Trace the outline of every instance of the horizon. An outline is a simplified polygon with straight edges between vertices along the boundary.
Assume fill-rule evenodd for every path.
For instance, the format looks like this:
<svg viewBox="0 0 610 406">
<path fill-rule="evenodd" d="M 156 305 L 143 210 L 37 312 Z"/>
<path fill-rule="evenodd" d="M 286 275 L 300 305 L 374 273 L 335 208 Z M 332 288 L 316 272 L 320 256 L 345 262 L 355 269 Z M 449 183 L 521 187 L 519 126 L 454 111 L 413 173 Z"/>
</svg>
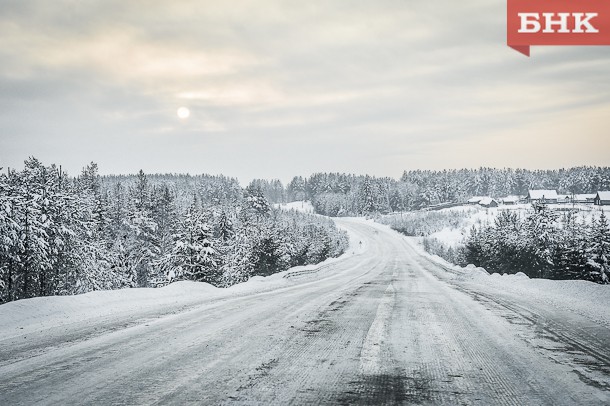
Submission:
<svg viewBox="0 0 610 406">
<path fill-rule="evenodd" d="M 268 181 L 279 180 L 285 188 L 295 177 L 301 177 L 306 180 L 312 176 L 318 174 L 340 174 L 350 176 L 359 177 L 370 176 L 377 179 L 388 178 L 399 182 L 405 172 L 418 171 L 426 172 L 461 171 L 465 170 L 470 171 L 475 171 L 480 169 L 499 170 L 510 170 L 514 171 L 521 170 L 534 172 L 539 171 L 554 171 L 569 170 L 579 168 L 594 168 L 609 169 L 610 165 L 606 166 L 602 165 L 578 165 L 555 168 L 547 168 L 499 167 L 487 167 L 489 166 L 433 169 L 423 169 L 419 168 L 403 170 L 399 176 L 379 175 L 368 173 L 340 172 L 341 171 L 318 171 L 307 174 L 295 174 L 284 179 L 278 177 L 241 179 L 236 176 L 232 176 L 225 173 L 196 172 L 146 172 L 141 168 L 131 173 L 109 173 L 102 170 L 97 162 L 91 161 L 86 165 L 82 166 L 80 170 L 76 173 L 65 170 L 62 164 L 54 162 L 40 162 L 46 166 L 54 165 L 70 178 L 77 178 L 89 164 L 94 163 L 98 165 L 98 176 L 105 177 L 136 176 L 141 169 L 145 175 L 158 176 L 223 176 L 228 178 L 237 180 L 240 186 L 244 188 L 254 180 L 264 180 Z M 15 170 L 22 170 L 24 166 L 14 167 L 3 167 L 0 161 L 0 171 Z M 37 157 L 30 157 L 37 159 Z"/>
</svg>

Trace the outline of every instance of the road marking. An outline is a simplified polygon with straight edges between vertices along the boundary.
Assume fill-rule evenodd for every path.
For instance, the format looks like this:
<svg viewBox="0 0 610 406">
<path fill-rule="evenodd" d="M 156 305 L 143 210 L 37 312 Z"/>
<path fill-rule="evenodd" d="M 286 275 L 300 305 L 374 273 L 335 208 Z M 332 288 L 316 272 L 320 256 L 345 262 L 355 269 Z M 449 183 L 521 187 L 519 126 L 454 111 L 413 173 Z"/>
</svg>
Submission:
<svg viewBox="0 0 610 406">
<path fill-rule="evenodd" d="M 381 355 L 382 347 L 387 335 L 387 331 L 386 327 L 389 323 L 395 301 L 395 291 L 392 283 L 390 283 L 384 293 L 378 306 L 375 318 L 369 329 L 360 354 L 360 374 L 375 375 L 381 374 L 383 367 L 381 360 Z"/>
</svg>

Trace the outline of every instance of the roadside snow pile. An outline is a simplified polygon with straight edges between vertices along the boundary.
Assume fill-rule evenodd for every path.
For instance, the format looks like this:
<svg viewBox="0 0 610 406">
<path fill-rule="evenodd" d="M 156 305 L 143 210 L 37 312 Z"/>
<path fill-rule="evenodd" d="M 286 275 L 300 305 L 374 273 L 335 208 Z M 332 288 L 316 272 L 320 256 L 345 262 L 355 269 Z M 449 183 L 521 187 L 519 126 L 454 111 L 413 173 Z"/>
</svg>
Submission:
<svg viewBox="0 0 610 406">
<path fill-rule="evenodd" d="M 525 279 L 530 279 L 527 275 L 522 272 L 517 272 L 514 276 L 518 278 Z"/>
<path fill-rule="evenodd" d="M 596 323 L 600 323 L 610 329 L 610 312 L 606 311 L 610 308 L 610 285 L 603 285 L 588 281 L 580 280 L 564 280 L 530 279 L 525 274 L 503 275 L 494 274 L 486 280 L 480 279 L 469 281 L 477 286 L 484 285 L 499 297 L 521 297 L 539 303 L 543 303 L 558 311 L 567 311 L 576 313 Z"/>
<path fill-rule="evenodd" d="M 140 317 L 153 317 L 216 300 L 265 292 L 295 285 L 296 280 L 285 278 L 290 273 L 307 270 L 310 276 L 318 268 L 327 267 L 350 256 L 361 254 L 367 249 L 366 244 L 359 243 L 364 239 L 337 223 L 338 228 L 344 229 L 348 234 L 350 245 L 342 256 L 328 259 L 318 264 L 295 267 L 266 277 L 254 276 L 247 281 L 227 288 L 218 288 L 204 282 L 181 281 L 172 283 L 162 288 L 136 288 L 116 290 L 93 291 L 81 295 L 41 297 L 14 301 L 0 305 L 0 339 L 16 336 L 75 323 L 93 323 L 101 319 L 130 320 Z"/>
<path fill-rule="evenodd" d="M 482 267 L 477 267 L 472 264 L 470 264 L 465 267 L 464 268 L 447 263 L 457 272 L 455 278 L 459 280 L 476 280 L 480 278 L 487 278 L 491 275 Z M 437 258 L 442 260 L 439 256 Z"/>
<path fill-rule="evenodd" d="M 296 202 L 284 203 L 274 204 L 274 208 L 279 208 L 283 210 L 292 210 L 305 213 L 315 213 L 314 208 L 310 201 L 294 201 Z"/>
<path fill-rule="evenodd" d="M 246 282 L 226 288 L 218 288 L 204 282 L 180 281 L 161 288 L 138 288 L 104 291 L 97 291 L 71 296 L 62 296 L 40 297 L 9 302 L 0 306 L 0 339 L 69 324 L 100 320 L 105 318 L 126 319 L 171 313 L 187 307 L 194 306 L 219 299 L 264 292 L 295 284 L 282 277 L 285 271 L 267 277 L 255 276 Z"/>
<path fill-rule="evenodd" d="M 200 302 L 203 298 L 207 299 L 219 296 L 219 289 L 205 283 L 183 281 L 174 283 L 162 288 L 138 288 L 104 291 L 95 291 L 73 296 L 62 296 L 40 297 L 9 302 L 0 306 L 0 339 L 13 336 L 17 333 L 23 334 L 35 331 L 89 320 L 94 321 L 104 318 L 120 318 L 130 314 L 158 312 L 165 310 L 169 311 Z"/>
<path fill-rule="evenodd" d="M 400 236 L 422 256 L 437 264 L 437 271 L 433 271 L 439 279 L 444 279 L 454 283 L 469 287 L 476 291 L 482 290 L 487 291 L 498 297 L 519 297 L 545 304 L 559 311 L 573 312 L 585 317 L 594 322 L 603 324 L 610 329 L 610 312 L 603 309 L 610 309 L 610 285 L 603 285 L 588 281 L 580 280 L 563 280 L 531 279 L 522 272 L 501 275 L 497 273 L 490 274 L 483 268 L 470 264 L 465 267 L 456 266 L 435 255 L 428 254 L 418 242 L 418 237 Z"/>
<path fill-rule="evenodd" d="M 526 279 L 530 279 L 527 275 L 522 272 L 518 272 L 515 274 L 505 274 L 507 273 L 501 274 L 497 273 L 493 273 L 489 276 L 496 278 L 509 278 Z M 479 268 L 482 269 L 484 268 Z"/>
<path fill-rule="evenodd" d="M 0 339 L 75 323 L 94 323 L 102 319 L 127 320 L 150 317 L 156 317 L 190 307 L 221 299 L 264 292 L 295 284 L 282 277 L 285 271 L 267 277 L 255 276 L 246 282 L 226 288 L 218 288 L 204 282 L 180 281 L 161 288 L 137 288 L 103 291 L 97 291 L 71 296 L 62 296 L 40 297 L 9 302 L 0 306 Z"/>
</svg>

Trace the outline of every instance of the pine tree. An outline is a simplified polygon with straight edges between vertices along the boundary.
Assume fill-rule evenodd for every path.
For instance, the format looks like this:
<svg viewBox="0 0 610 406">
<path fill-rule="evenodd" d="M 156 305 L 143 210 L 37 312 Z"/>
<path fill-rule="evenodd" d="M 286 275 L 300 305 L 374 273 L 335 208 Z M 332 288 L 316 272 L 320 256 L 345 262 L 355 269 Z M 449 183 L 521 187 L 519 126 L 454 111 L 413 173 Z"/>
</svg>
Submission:
<svg viewBox="0 0 610 406">
<path fill-rule="evenodd" d="M 247 203 L 247 209 L 256 215 L 259 219 L 264 216 L 268 215 L 271 209 L 269 204 L 262 191 L 259 187 L 251 185 L 246 188 L 245 195 L 245 199 Z"/>
<path fill-rule="evenodd" d="M 212 233 L 202 213 L 201 213 L 193 203 L 184 216 L 181 222 L 178 230 L 174 237 L 175 243 L 173 254 L 173 258 L 175 266 L 174 271 L 174 279 L 179 280 L 189 280 L 205 282 L 215 285 L 220 283 L 221 276 L 216 263 L 216 251 L 213 246 Z"/>
<path fill-rule="evenodd" d="M 598 221 L 594 223 L 594 228 L 591 234 L 590 247 L 587 251 L 587 263 L 588 277 L 592 280 L 596 282 L 605 284 L 610 283 L 610 231 L 607 218 L 602 211 Z"/>
<path fill-rule="evenodd" d="M 13 300 L 14 298 L 15 276 L 15 266 L 18 261 L 17 248 L 20 237 L 20 228 L 16 220 L 15 213 L 15 203 L 18 198 L 13 185 L 9 180 L 9 176 L 2 174 L 0 176 L 0 303 Z"/>
<path fill-rule="evenodd" d="M 230 245 L 225 245 L 227 248 L 224 253 L 219 286 L 225 287 L 246 281 L 255 274 L 253 251 L 252 239 L 241 230 L 238 230 L 231 241 Z"/>
<path fill-rule="evenodd" d="M 160 187 L 154 189 L 151 213 L 152 219 L 156 226 L 151 242 L 154 242 L 154 254 L 150 258 L 150 278 L 153 286 L 161 286 L 169 282 L 168 276 L 172 268 L 172 252 L 175 244 L 174 237 L 179 218 L 176 207 L 174 194 L 170 190 L 168 186 L 165 184 Z"/>
<path fill-rule="evenodd" d="M 273 274 L 282 270 L 282 253 L 280 249 L 279 239 L 274 229 L 265 228 L 253 244 L 252 253 L 251 257 L 253 262 L 253 267 L 257 275 L 267 276 Z"/>
<path fill-rule="evenodd" d="M 375 199 L 372 182 L 370 177 L 366 176 L 360 188 L 359 193 L 359 214 L 365 214 L 372 213 L 376 211 Z"/>
<path fill-rule="evenodd" d="M 218 238 L 224 241 L 229 241 L 233 237 L 234 231 L 233 227 L 233 223 L 227 214 L 227 211 L 223 209 L 220 214 L 218 222 L 217 232 Z"/>
<path fill-rule="evenodd" d="M 544 205 L 534 205 L 534 211 L 527 219 L 525 239 L 530 250 L 531 263 L 534 271 L 528 276 L 532 276 L 545 278 L 552 277 L 552 267 L 553 269 L 552 255 L 554 244 L 554 237 L 557 223 L 556 221 L 557 217 L 555 213 L 550 210 Z"/>
<path fill-rule="evenodd" d="M 128 240 L 133 243 L 128 247 L 131 256 L 135 262 L 135 266 L 137 286 L 144 287 L 148 286 L 151 275 L 150 274 L 152 265 L 159 255 L 159 251 L 157 229 L 158 227 L 153 218 L 152 211 L 151 193 L 147 177 L 141 169 L 138 174 L 135 186 L 131 191 L 132 198 L 134 203 L 133 209 L 129 214 L 129 222 L 132 239 Z"/>
<path fill-rule="evenodd" d="M 40 291 L 40 281 L 44 279 L 44 275 L 51 268 L 48 240 L 45 229 L 49 221 L 42 209 L 45 197 L 45 170 L 41 163 L 33 157 L 25 161 L 25 170 L 17 175 L 18 188 L 17 193 L 21 195 L 16 206 L 18 213 L 17 221 L 20 225 L 20 239 L 18 243 L 18 254 L 19 259 L 16 265 L 16 294 L 15 299 L 25 298 L 37 296 Z"/>
</svg>

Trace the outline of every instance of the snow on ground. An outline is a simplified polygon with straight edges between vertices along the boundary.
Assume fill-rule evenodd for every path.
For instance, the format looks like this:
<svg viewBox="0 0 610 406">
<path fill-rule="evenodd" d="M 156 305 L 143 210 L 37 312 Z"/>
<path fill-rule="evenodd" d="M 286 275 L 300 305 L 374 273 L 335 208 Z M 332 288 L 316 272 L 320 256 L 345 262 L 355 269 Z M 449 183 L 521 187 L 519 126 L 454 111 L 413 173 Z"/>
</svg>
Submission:
<svg viewBox="0 0 610 406">
<path fill-rule="evenodd" d="M 225 289 L 217 288 L 205 283 L 191 282 L 176 282 L 162 288 L 145 288 L 90 292 L 83 295 L 34 298 L 7 303 L 0 306 L 0 339 L 7 338 L 56 327 L 96 320 L 100 318 L 115 317 L 146 311 L 152 313 L 165 310 L 169 312 L 204 302 L 264 292 L 291 286 L 309 280 L 298 278 L 300 272 L 305 276 L 318 278 L 328 276 L 322 270 L 325 266 L 341 260 L 347 257 L 364 253 L 368 248 L 367 240 L 347 230 L 350 238 L 350 245 L 344 256 L 329 259 L 320 264 L 296 267 L 268 277 L 253 277 L 249 281 Z M 450 264 L 442 259 L 424 252 L 416 237 L 407 237 L 392 230 L 388 226 L 363 219 L 351 219 L 350 221 L 364 223 L 382 232 L 391 232 L 403 239 L 423 257 L 440 265 L 446 272 L 441 272 L 435 276 L 453 283 L 474 285 L 498 294 L 507 293 L 531 298 L 564 309 L 570 310 L 610 327 L 610 312 L 600 312 L 599 309 L 610 309 L 610 285 L 601 285 L 586 281 L 558 281 L 539 279 L 530 279 L 524 275 L 490 275 L 482 268 L 467 267 L 463 268 Z"/>
<path fill-rule="evenodd" d="M 408 237 L 401 234 L 401 237 L 424 257 L 442 266 L 447 272 L 436 276 L 458 283 L 474 286 L 497 295 L 523 296 L 557 308 L 577 313 L 596 323 L 610 327 L 610 312 L 599 312 L 600 308 L 610 309 L 610 285 L 602 285 L 587 281 L 577 280 L 565 280 L 561 281 L 542 279 L 530 279 L 524 274 L 509 275 L 489 274 L 485 269 L 472 266 L 462 268 L 452 264 L 437 256 L 425 252 L 422 245 L 423 237 Z M 484 208 L 477 205 L 458 206 L 439 210 L 441 212 L 457 212 L 465 217 L 458 228 L 447 227 L 428 236 L 437 239 L 447 247 L 454 247 L 464 243 L 472 227 L 492 223 L 500 212 L 504 210 L 517 211 L 522 218 L 533 210 L 531 205 L 525 204 L 503 205 L 496 208 Z M 603 207 L 583 204 L 574 206 L 578 210 L 577 215 L 587 223 L 598 217 Z M 552 209 L 559 210 L 573 209 L 572 205 L 558 204 L 547 206 Z M 380 228 L 389 226 L 378 224 Z"/>
<path fill-rule="evenodd" d="M 428 237 L 434 238 L 442 242 L 444 246 L 449 247 L 455 247 L 461 244 L 463 244 L 468 234 L 468 228 L 464 229 L 455 229 L 447 227 L 440 231 L 432 234 Z"/>
<path fill-rule="evenodd" d="M 397 234 L 422 256 L 439 265 L 446 271 L 436 277 L 460 284 L 464 284 L 477 287 L 477 290 L 486 290 L 497 295 L 504 294 L 527 298 L 532 300 L 550 305 L 556 308 L 574 312 L 606 327 L 610 328 L 610 311 L 600 311 L 600 309 L 610 309 L 610 285 L 604 285 L 582 280 L 563 280 L 531 279 L 523 273 L 512 275 L 490 274 L 483 268 L 470 265 L 463 267 L 452 264 L 437 256 L 425 252 L 419 241 L 422 237 L 407 237 L 393 230 L 389 226 L 375 223 L 376 227 L 384 228 Z"/>
<path fill-rule="evenodd" d="M 513 211 L 517 211 L 522 218 L 532 212 L 533 208 L 530 204 L 517 204 L 515 205 L 501 205 L 495 208 L 485 208 L 478 205 L 465 205 L 442 209 L 438 212 L 460 212 L 468 215 L 458 229 L 448 227 L 442 230 L 429 235 L 430 238 L 434 238 L 441 242 L 445 246 L 454 248 L 459 245 L 464 243 L 473 225 L 477 227 L 484 224 L 492 224 L 500 212 L 506 210 Z M 561 213 L 566 210 L 578 210 L 577 215 L 587 223 L 597 218 L 603 209 L 603 206 L 596 206 L 589 204 L 551 204 L 546 206 L 553 210 L 557 210 Z"/>
<path fill-rule="evenodd" d="M 0 340 L 6 338 L 65 325 L 110 317 L 115 318 L 143 312 L 167 312 L 213 300 L 265 292 L 293 285 L 300 282 L 298 276 L 302 274 L 310 277 L 332 264 L 348 257 L 364 253 L 368 248 L 361 238 L 338 224 L 339 228 L 346 229 L 351 244 L 342 256 L 335 258 L 330 258 L 319 264 L 300 266 L 266 277 L 256 276 L 245 282 L 226 288 L 218 288 L 203 282 L 180 281 L 161 288 L 136 288 L 106 291 L 94 291 L 79 295 L 42 297 L 20 300 L 0 305 Z M 316 277 L 328 276 L 322 271 Z"/>
<path fill-rule="evenodd" d="M 314 213 L 314 208 L 310 201 L 294 201 L 296 202 L 274 204 L 274 208 L 279 208 L 283 210 L 293 210 L 306 213 Z"/>
<path fill-rule="evenodd" d="M 467 209 L 492 210 L 492 211 L 503 210 L 532 210 L 532 205 L 528 203 L 520 203 L 518 204 L 509 204 L 505 205 L 501 204 L 495 208 L 487 208 L 477 205 L 463 205 L 446 208 L 439 210 L 443 212 L 456 211 L 461 211 Z M 563 211 L 568 210 L 577 210 L 581 212 L 598 212 L 605 209 L 603 206 L 598 206 L 591 204 L 567 204 L 547 204 L 546 206 L 551 209 Z"/>
</svg>

